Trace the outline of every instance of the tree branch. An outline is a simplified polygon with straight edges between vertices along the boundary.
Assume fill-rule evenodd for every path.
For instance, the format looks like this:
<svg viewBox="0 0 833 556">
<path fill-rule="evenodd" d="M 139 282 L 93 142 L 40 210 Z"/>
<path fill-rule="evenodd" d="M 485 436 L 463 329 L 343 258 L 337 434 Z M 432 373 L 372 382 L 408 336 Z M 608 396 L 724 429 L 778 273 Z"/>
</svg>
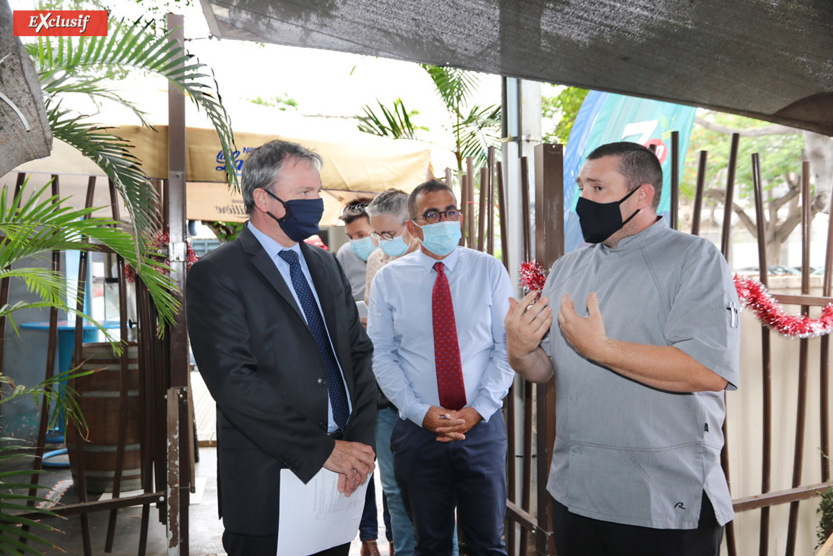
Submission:
<svg viewBox="0 0 833 556">
<path fill-rule="evenodd" d="M 758 128 L 746 129 L 737 129 L 710 121 L 701 116 L 695 116 L 696 123 L 709 130 L 728 135 L 736 133 L 743 137 L 758 137 L 770 135 L 798 134 L 799 130 L 787 126 L 776 124 L 766 126 Z"/>
<path fill-rule="evenodd" d="M 791 208 L 790 213 L 784 221 L 776 226 L 774 236 L 778 242 L 786 241 L 792 231 L 801 223 L 802 211 L 800 207 Z M 810 223 L 820 211 L 815 202 L 812 202 L 810 209 Z"/>
<path fill-rule="evenodd" d="M 770 201 L 770 205 L 773 210 L 777 213 L 780 208 L 794 199 L 798 196 L 799 192 L 797 188 L 790 187 L 789 191 L 782 197 L 774 198 Z"/>
<path fill-rule="evenodd" d="M 757 227 L 755 223 L 748 215 L 742 207 L 736 203 L 733 203 L 733 210 L 738 216 L 740 220 L 744 225 L 752 236 L 757 237 Z"/>
</svg>

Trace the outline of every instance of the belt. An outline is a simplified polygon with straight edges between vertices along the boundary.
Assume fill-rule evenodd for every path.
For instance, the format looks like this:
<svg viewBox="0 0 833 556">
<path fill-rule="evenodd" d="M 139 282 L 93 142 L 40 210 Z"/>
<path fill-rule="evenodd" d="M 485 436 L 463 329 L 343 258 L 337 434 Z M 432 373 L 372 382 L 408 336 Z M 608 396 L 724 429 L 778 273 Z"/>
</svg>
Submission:
<svg viewBox="0 0 833 556">
<path fill-rule="evenodd" d="M 341 440 L 343 437 L 343 430 L 338 430 L 333 432 L 329 432 L 328 435 L 329 437 L 335 440 Z"/>
</svg>

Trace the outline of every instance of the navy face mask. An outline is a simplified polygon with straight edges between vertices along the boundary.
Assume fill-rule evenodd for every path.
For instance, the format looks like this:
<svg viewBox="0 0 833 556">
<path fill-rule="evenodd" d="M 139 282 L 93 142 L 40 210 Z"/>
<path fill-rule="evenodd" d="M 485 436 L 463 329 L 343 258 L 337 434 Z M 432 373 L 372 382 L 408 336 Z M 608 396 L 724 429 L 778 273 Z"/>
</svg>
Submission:
<svg viewBox="0 0 833 556">
<path fill-rule="evenodd" d="M 603 242 L 629 222 L 641 209 L 636 210 L 627 220 L 623 221 L 619 206 L 638 190 L 641 186 L 634 189 L 620 200 L 609 203 L 600 203 L 581 197 L 577 200 L 576 211 L 579 218 L 583 236 L 586 242 L 596 244 Z"/>
<path fill-rule="evenodd" d="M 319 223 L 324 211 L 324 204 L 323 199 L 303 199 L 284 201 L 264 187 L 265 192 L 284 206 L 286 213 L 284 217 L 278 218 L 267 210 L 267 214 L 275 220 L 290 239 L 296 242 L 300 242 L 315 234 L 320 232 Z"/>
</svg>

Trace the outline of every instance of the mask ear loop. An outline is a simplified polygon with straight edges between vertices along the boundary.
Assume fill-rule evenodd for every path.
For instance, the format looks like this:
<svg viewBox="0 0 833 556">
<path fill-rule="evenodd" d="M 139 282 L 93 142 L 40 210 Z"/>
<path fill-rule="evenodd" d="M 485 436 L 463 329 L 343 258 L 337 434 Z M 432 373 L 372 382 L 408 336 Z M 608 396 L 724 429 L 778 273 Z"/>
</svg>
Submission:
<svg viewBox="0 0 833 556">
<path fill-rule="evenodd" d="M 637 188 L 635 188 L 631 191 L 624 197 L 618 201 L 618 205 L 619 203 L 620 205 L 630 197 L 643 186 L 642 185 L 641 183 Z M 269 193 L 268 190 L 267 193 Z"/>
<path fill-rule="evenodd" d="M 291 211 L 285 202 L 267 189 L 263 187 L 263 189 L 268 195 L 282 204 L 284 208 L 286 213 L 284 217 L 279 218 L 270 212 L 272 211 L 266 211 L 267 214 L 275 220 L 279 224 L 288 220 L 292 215 Z"/>
<path fill-rule="evenodd" d="M 636 188 L 635 188 L 619 201 L 618 204 L 620 205 L 641 188 L 642 184 Z M 624 221 L 622 225 L 623 227 L 635 217 L 642 209 L 637 209 L 628 219 Z"/>
<path fill-rule="evenodd" d="M 642 210 L 641 209 L 637 209 L 628 219 L 623 222 L 623 227 L 635 217 L 637 213 L 638 213 Z"/>
</svg>

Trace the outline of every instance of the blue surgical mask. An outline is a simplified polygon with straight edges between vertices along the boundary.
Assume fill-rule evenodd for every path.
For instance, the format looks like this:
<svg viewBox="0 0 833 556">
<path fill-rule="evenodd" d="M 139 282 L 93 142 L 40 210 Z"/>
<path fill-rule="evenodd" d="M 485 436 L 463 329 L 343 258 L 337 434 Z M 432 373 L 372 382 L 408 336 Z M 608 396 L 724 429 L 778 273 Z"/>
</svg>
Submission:
<svg viewBox="0 0 833 556">
<path fill-rule="evenodd" d="M 368 236 L 364 238 L 355 240 L 351 240 L 351 247 L 354 253 L 363 261 L 367 261 L 369 257 L 377 248 L 374 244 L 372 238 Z"/>
<path fill-rule="evenodd" d="M 404 233 L 390 240 L 380 239 L 380 247 L 385 254 L 390 257 L 395 258 L 399 257 L 405 254 L 409 248 L 409 244 L 405 243 L 403 237 Z"/>
<path fill-rule="evenodd" d="M 285 234 L 293 241 L 300 242 L 320 232 L 319 223 L 324 211 L 324 204 L 323 199 L 303 199 L 284 201 L 267 189 L 263 189 L 265 192 L 284 206 L 286 213 L 282 218 L 278 218 L 270 212 L 266 213 L 278 223 Z"/>
<path fill-rule="evenodd" d="M 461 229 L 459 221 L 445 221 L 421 226 L 424 236 L 422 243 L 425 248 L 432 253 L 439 256 L 445 256 L 452 252 L 454 248 L 458 245 L 462 235 Z"/>
</svg>

